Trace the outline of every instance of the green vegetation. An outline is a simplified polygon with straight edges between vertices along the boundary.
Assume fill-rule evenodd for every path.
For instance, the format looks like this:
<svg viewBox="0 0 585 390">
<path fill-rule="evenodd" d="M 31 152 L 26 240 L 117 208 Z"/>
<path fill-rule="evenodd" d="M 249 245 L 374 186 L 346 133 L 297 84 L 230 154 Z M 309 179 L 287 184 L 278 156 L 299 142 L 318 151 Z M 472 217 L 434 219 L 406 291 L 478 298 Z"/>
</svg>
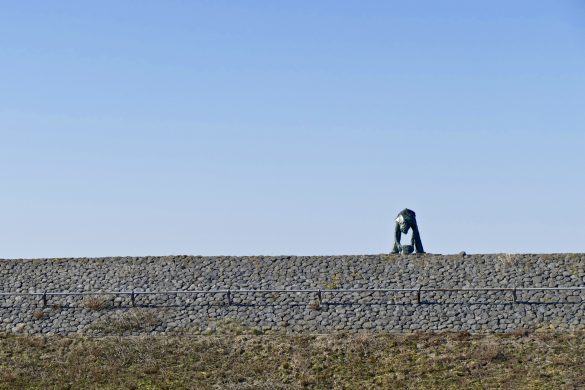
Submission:
<svg viewBox="0 0 585 390">
<path fill-rule="evenodd" d="M 338 289 L 341 287 L 342 283 L 341 276 L 337 273 L 332 276 L 331 280 L 323 284 L 324 288 L 327 289 L 331 290 Z"/>
<path fill-rule="evenodd" d="M 233 334 L 187 337 L 116 337 L 96 339 L 73 337 L 0 336 L 0 389 L 26 388 L 173 389 L 191 388 L 196 389 L 379 389 L 402 388 L 425 389 L 480 389 L 503 388 L 515 389 L 564 388 L 585 388 L 585 373 L 583 366 L 585 351 L 585 333 L 533 333 L 518 332 L 514 334 L 473 336 L 463 333 L 398 335 L 376 334 L 343 334 L 310 336 Z"/>
</svg>

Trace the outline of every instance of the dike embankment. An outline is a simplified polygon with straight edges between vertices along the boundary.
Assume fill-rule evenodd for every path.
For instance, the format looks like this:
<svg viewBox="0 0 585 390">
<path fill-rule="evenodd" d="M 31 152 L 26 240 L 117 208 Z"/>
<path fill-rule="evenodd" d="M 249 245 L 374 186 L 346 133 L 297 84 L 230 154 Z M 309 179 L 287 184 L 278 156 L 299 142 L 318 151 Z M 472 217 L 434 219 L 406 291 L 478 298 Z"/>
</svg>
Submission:
<svg viewBox="0 0 585 390">
<path fill-rule="evenodd" d="M 220 257 L 183 256 L 13 260 L 0 260 L 0 302 L 0 332 L 31 334 L 84 334 L 97 336 L 115 334 L 196 334 L 218 332 L 295 332 L 299 333 L 368 332 L 467 331 L 473 333 L 550 329 L 571 331 L 585 329 L 585 290 L 560 290 L 556 288 L 585 286 L 585 254 L 523 254 L 441 255 L 292 256 Z"/>
</svg>

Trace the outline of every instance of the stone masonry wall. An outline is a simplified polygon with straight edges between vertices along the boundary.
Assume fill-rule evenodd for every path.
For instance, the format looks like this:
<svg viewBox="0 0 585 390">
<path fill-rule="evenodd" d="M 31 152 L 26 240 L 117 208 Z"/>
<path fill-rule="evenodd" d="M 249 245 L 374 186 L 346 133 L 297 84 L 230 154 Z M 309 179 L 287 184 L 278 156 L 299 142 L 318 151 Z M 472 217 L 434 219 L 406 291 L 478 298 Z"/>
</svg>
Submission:
<svg viewBox="0 0 585 390">
<path fill-rule="evenodd" d="M 572 330 L 585 329 L 585 291 L 518 291 L 515 304 L 510 291 L 423 292 L 419 304 L 415 292 L 323 292 L 320 304 L 316 293 L 232 293 L 230 303 L 226 294 L 137 295 L 133 306 L 129 295 L 48 296 L 45 306 L 40 295 L 0 295 L 0 332 L 39 334 L 83 334 L 96 336 L 114 334 L 195 334 L 217 332 L 309 332 L 313 333 L 373 331 L 405 332 L 428 331 L 508 332 L 523 328 L 534 330 L 547 329 Z M 426 254 L 409 256 L 383 255 L 312 257 L 205 257 L 181 256 L 133 258 L 0 260 L 0 293 L 83 292 L 240 289 L 329 289 L 375 288 L 526 287 L 572 287 L 585 285 L 585 254 L 532 254 L 512 255 L 502 254 L 447 256 Z"/>
</svg>

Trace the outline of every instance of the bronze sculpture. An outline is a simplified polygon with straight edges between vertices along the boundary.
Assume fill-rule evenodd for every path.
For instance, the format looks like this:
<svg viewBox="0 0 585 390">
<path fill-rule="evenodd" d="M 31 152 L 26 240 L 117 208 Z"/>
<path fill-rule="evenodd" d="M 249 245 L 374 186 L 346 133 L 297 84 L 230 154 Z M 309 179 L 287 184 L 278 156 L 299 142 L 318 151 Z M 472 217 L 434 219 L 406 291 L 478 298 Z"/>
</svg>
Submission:
<svg viewBox="0 0 585 390">
<path fill-rule="evenodd" d="M 395 241 L 392 253 L 395 254 L 400 253 L 405 254 L 409 254 L 416 250 L 416 253 L 425 253 L 422 244 L 416 220 L 416 215 L 414 211 L 408 209 L 404 209 L 397 215 L 395 227 Z M 407 234 L 412 227 L 413 232 L 411 241 L 411 245 L 401 245 L 400 242 L 402 233 Z"/>
</svg>

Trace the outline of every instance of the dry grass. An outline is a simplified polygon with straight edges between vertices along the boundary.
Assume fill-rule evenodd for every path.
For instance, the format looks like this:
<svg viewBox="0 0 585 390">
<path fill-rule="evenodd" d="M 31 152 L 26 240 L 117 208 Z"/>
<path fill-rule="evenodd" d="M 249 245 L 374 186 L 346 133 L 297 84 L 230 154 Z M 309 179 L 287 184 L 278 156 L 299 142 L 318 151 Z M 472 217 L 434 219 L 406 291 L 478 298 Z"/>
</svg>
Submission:
<svg viewBox="0 0 585 390">
<path fill-rule="evenodd" d="M 161 323 L 158 313 L 147 309 L 129 309 L 131 310 L 117 311 L 108 317 L 94 324 L 92 328 L 99 330 L 107 334 L 123 334 L 138 331 L 146 331 L 150 330 L 157 325 Z"/>
<path fill-rule="evenodd" d="M 106 309 L 111 303 L 111 298 L 104 296 L 89 296 L 82 301 L 82 306 L 88 309 L 96 311 L 100 311 Z"/>
<path fill-rule="evenodd" d="M 585 352 L 585 333 L 566 334 L 544 333 L 476 336 L 461 334 L 382 335 L 378 334 L 299 336 L 273 335 L 269 336 L 235 335 L 184 337 L 117 337 L 97 339 L 57 337 L 0 336 L 0 388 L 167 389 L 380 389 L 404 388 L 409 389 L 493 389 L 576 389 L 585 387 L 585 373 L 582 369 Z"/>
<path fill-rule="evenodd" d="M 328 282 L 323 283 L 323 284 L 324 289 L 335 290 L 333 289 L 338 289 L 342 286 L 342 282 L 341 275 L 337 273 L 335 273 Z"/>
<path fill-rule="evenodd" d="M 497 254 L 497 258 L 500 262 L 506 266 L 512 266 L 515 262 L 517 260 L 515 255 L 508 253 Z"/>
</svg>

